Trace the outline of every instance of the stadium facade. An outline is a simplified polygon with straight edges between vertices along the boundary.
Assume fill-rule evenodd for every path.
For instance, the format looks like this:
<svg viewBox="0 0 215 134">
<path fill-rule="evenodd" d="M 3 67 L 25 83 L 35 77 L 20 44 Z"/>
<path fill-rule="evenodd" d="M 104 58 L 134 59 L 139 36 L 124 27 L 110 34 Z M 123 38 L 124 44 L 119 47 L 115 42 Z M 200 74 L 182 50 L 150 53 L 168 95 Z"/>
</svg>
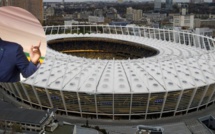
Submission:
<svg viewBox="0 0 215 134">
<path fill-rule="evenodd" d="M 88 117 L 100 119 L 111 119 L 115 120 L 122 119 L 128 120 L 137 119 L 150 119 L 181 115 L 200 110 L 206 108 L 214 103 L 215 97 L 215 55 L 214 51 L 215 41 L 212 37 L 203 36 L 185 32 L 180 32 L 171 30 L 142 27 L 131 27 L 96 25 L 74 25 L 72 26 L 52 26 L 44 27 L 47 37 L 48 44 L 51 42 L 61 42 L 62 47 L 65 48 L 64 44 L 65 40 L 84 39 L 97 39 L 128 42 L 141 45 L 148 48 L 158 51 L 157 53 L 147 57 L 142 57 L 122 59 L 95 59 L 79 57 L 56 51 L 50 46 L 47 51 L 45 61 L 35 74 L 22 82 L 14 83 L 0 83 L 6 92 L 14 97 L 19 101 L 40 109 L 57 108 L 57 113 L 62 114 L 83 117 Z M 130 48 L 130 53 L 136 53 Z M 115 50 L 110 47 L 110 51 Z"/>
</svg>

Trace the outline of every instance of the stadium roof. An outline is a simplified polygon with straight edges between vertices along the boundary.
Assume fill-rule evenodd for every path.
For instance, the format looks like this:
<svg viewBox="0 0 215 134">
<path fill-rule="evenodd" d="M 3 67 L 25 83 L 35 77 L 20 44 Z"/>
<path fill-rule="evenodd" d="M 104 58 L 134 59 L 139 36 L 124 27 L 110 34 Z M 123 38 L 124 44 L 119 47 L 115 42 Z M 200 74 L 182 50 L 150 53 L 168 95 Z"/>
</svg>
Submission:
<svg viewBox="0 0 215 134">
<path fill-rule="evenodd" d="M 83 37 L 102 38 L 107 38 L 126 41 L 133 42 L 152 47 L 160 51 L 158 55 L 152 57 L 132 60 L 113 60 L 87 59 L 64 54 L 50 49 L 48 49 L 45 61 L 36 73 L 28 79 L 23 82 L 29 84 L 40 87 L 66 91 L 83 92 L 91 94 L 114 93 L 123 94 L 157 92 L 168 92 L 187 89 L 204 86 L 208 85 L 215 82 L 214 74 L 215 70 L 215 63 L 213 59 L 214 57 L 214 52 L 202 49 L 177 43 L 135 36 L 124 35 L 106 34 L 56 34 L 47 36 L 47 41 L 64 38 L 79 38 Z"/>
</svg>

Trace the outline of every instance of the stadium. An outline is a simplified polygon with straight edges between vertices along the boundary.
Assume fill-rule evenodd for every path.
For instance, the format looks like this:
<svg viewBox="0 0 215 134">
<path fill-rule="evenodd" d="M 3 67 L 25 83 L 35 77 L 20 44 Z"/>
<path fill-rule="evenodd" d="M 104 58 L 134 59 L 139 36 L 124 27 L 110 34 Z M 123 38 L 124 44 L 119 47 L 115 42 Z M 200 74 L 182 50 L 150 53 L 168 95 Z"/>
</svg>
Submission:
<svg viewBox="0 0 215 134">
<path fill-rule="evenodd" d="M 70 25 L 68 26 L 50 26 L 44 27 L 47 37 L 48 47 L 44 63 L 35 74 L 22 82 L 14 83 L 0 83 L 6 92 L 20 101 L 39 109 L 44 109 L 56 108 L 58 114 L 88 118 L 119 120 L 151 119 L 169 117 L 186 114 L 200 110 L 214 104 L 215 98 L 215 54 L 214 52 L 215 40 L 211 37 L 185 32 L 181 32 L 172 30 L 143 27 L 129 27 L 117 26 L 95 25 Z"/>
</svg>

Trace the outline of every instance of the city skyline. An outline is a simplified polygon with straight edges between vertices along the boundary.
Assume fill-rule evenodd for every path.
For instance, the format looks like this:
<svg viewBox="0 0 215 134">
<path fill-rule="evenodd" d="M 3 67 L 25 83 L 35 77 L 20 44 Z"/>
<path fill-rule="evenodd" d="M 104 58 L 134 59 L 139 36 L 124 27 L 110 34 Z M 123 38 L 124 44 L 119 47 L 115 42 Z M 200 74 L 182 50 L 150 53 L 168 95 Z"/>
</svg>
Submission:
<svg viewBox="0 0 215 134">
<path fill-rule="evenodd" d="M 101 1 L 105 2 L 106 1 L 107 3 L 107 0 L 70 0 L 65 0 L 65 2 L 83 2 L 92 1 L 96 2 Z M 45 2 L 62 2 L 62 0 L 42 0 Z M 148 1 L 155 1 L 153 0 L 122 0 L 125 1 L 143 1 L 141 2 Z M 173 0 L 173 2 L 188 2 L 191 0 Z M 203 0 L 206 2 L 212 2 L 212 0 Z M 108 0 L 109 1 L 118 1 L 116 0 Z M 165 0 L 162 0 L 162 2 L 165 2 Z"/>
</svg>

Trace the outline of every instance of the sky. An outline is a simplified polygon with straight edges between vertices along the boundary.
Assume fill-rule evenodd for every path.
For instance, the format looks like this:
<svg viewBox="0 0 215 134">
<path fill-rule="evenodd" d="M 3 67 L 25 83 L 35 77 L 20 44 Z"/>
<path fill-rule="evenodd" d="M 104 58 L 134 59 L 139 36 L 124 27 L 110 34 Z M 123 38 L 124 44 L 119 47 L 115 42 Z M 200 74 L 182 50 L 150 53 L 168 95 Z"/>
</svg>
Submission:
<svg viewBox="0 0 215 134">
<path fill-rule="evenodd" d="M 78 2 L 91 1 L 109 1 L 107 0 L 65 0 L 65 2 Z M 63 0 L 42 0 L 45 2 L 60 2 Z M 187 2 L 190 0 L 172 0 L 175 2 Z M 134 1 L 154 1 L 152 0 L 131 0 Z M 210 2 L 213 0 L 203 0 L 206 2 Z M 125 0 L 123 1 L 127 1 L 129 0 Z M 114 0 L 110 0 L 113 1 L 114 1 Z M 163 1 L 165 0 L 161 0 Z M 115 0 L 116 1 L 118 0 Z"/>
</svg>

